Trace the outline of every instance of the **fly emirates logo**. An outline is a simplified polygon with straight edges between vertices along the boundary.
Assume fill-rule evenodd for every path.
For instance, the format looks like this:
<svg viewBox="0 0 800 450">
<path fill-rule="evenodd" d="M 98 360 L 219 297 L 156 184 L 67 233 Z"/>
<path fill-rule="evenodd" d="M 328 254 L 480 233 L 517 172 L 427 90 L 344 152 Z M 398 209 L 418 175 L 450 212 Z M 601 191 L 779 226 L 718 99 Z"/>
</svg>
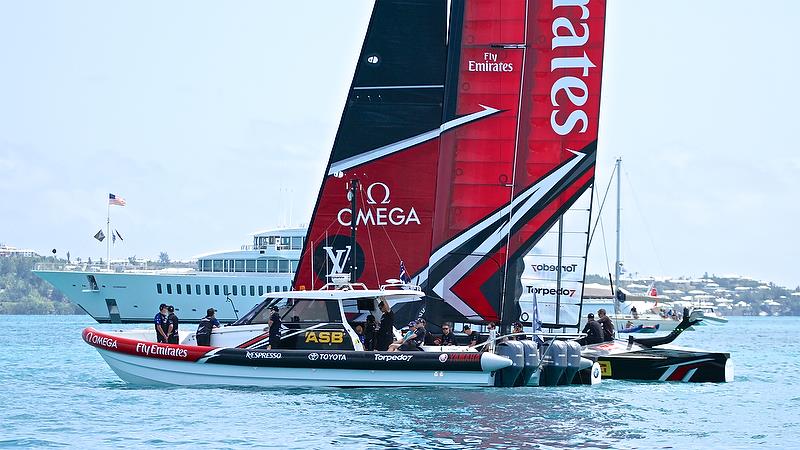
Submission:
<svg viewBox="0 0 800 450">
<path fill-rule="evenodd" d="M 468 60 L 468 71 L 473 72 L 511 72 L 514 70 L 513 63 L 509 63 L 501 61 L 498 61 L 498 53 L 486 52 L 483 55 L 483 61 Z"/>
<path fill-rule="evenodd" d="M 356 225 L 377 225 L 384 226 L 391 225 L 398 226 L 412 224 L 421 224 L 418 214 L 413 206 L 409 210 L 391 203 L 391 193 L 389 187 L 385 183 L 377 182 L 369 185 L 366 191 L 366 207 L 357 211 Z M 347 227 L 351 226 L 352 218 L 352 214 L 350 208 L 343 208 L 338 212 L 337 217 L 339 223 L 343 226 Z"/>
<path fill-rule="evenodd" d="M 551 87 L 551 103 L 554 108 L 551 114 L 550 122 L 553 130 L 559 135 L 563 136 L 569 134 L 579 126 L 578 133 L 585 133 L 588 127 L 588 117 L 585 111 L 581 109 L 587 102 L 589 95 L 588 87 L 584 79 L 589 76 L 589 70 L 596 67 L 589 59 L 586 53 L 586 45 L 589 39 L 590 31 L 587 23 L 590 13 L 587 6 L 590 0 L 553 0 L 553 10 L 558 14 L 564 14 L 576 8 L 580 9 L 580 19 L 578 23 L 562 16 L 556 17 L 552 23 L 553 36 L 551 50 L 563 49 L 560 53 L 566 56 L 551 59 L 551 72 L 561 69 L 569 69 L 565 72 L 572 74 L 557 79 Z"/>
</svg>

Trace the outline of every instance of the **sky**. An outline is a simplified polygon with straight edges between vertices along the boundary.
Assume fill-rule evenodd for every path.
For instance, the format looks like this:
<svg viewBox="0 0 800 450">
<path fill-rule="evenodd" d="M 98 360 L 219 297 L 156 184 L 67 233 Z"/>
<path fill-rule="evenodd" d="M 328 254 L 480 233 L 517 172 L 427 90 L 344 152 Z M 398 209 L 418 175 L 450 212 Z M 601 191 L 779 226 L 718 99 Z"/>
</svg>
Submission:
<svg viewBox="0 0 800 450">
<path fill-rule="evenodd" d="M 108 192 L 126 198 L 127 207 L 110 207 L 111 225 L 125 237 L 112 250 L 113 258 L 142 257 L 156 259 L 163 250 L 174 260 L 248 244 L 252 233 L 273 227 L 308 223 L 370 15 L 371 0 L 271 2 L 261 1 L 20 1 L 0 0 L 0 242 L 49 254 L 54 247 L 60 256 L 105 258 L 106 248 L 91 237 L 106 224 Z M 797 88 L 800 2 L 698 1 L 645 2 L 637 0 L 613 0 L 608 5 L 596 184 L 603 193 L 616 157 L 623 157 L 622 254 L 627 271 L 641 275 L 700 276 L 704 273 L 744 275 L 791 287 L 800 285 L 795 261 L 800 252 L 797 236 L 800 158 L 796 135 L 800 95 Z M 614 258 L 613 204 L 603 211 L 604 236 L 599 230 L 589 254 L 588 273 L 606 273 Z"/>
</svg>

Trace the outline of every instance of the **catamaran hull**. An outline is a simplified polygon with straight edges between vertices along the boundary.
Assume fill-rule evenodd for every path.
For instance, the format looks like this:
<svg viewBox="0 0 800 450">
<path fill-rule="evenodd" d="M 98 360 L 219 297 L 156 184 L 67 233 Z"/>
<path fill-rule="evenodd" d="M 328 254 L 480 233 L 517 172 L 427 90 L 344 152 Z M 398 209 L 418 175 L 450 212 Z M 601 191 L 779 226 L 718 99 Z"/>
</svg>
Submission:
<svg viewBox="0 0 800 450">
<path fill-rule="evenodd" d="M 217 348 L 156 343 L 125 337 L 88 328 L 83 331 L 83 339 L 95 348 L 115 373 L 124 381 L 139 385 L 177 385 L 184 386 L 207 385 L 242 386 L 327 386 L 331 387 L 444 386 L 494 386 L 494 372 L 512 365 L 512 360 L 494 354 L 471 352 L 455 353 L 411 352 L 381 352 L 289 350 L 250 350 L 238 348 Z"/>
<path fill-rule="evenodd" d="M 615 343 L 611 344 L 599 344 L 611 348 L 605 353 L 601 347 L 600 354 L 590 347 L 582 355 L 597 362 L 600 366 L 603 379 L 650 381 L 715 382 L 732 382 L 734 377 L 734 365 L 729 353 L 699 351 L 674 347 L 663 347 L 636 349 L 629 351 L 619 349 L 626 344 Z"/>
</svg>

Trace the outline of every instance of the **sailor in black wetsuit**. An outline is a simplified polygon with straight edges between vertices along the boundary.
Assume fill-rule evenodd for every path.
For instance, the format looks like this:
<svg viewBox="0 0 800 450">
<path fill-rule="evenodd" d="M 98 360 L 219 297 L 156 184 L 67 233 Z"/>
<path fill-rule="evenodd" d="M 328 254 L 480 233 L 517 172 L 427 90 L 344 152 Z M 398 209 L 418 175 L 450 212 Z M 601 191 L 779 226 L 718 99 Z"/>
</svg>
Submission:
<svg viewBox="0 0 800 450">
<path fill-rule="evenodd" d="M 167 307 L 168 313 L 167 319 L 168 327 L 168 343 L 173 344 L 179 344 L 179 334 L 178 330 L 179 326 L 179 321 L 174 311 L 174 306 L 170 305 Z"/>
<path fill-rule="evenodd" d="M 375 349 L 381 351 L 387 351 L 390 345 L 394 340 L 394 314 L 386 302 L 381 301 L 379 305 L 382 315 L 379 328 L 376 334 L 376 341 Z"/>
<path fill-rule="evenodd" d="M 603 343 L 603 329 L 601 324 L 595 320 L 593 312 L 587 315 L 587 323 L 581 332 L 586 334 L 586 336 L 578 340 L 578 343 L 583 346 L 592 344 Z"/>
<path fill-rule="evenodd" d="M 272 313 L 269 319 L 269 344 L 267 348 L 268 350 L 280 348 L 280 344 L 281 334 L 280 329 L 282 321 L 278 312 L 279 308 L 275 306 L 270 307 Z"/>
<path fill-rule="evenodd" d="M 154 324 L 157 337 L 157 342 L 162 343 L 167 343 L 168 340 L 167 305 L 163 303 L 159 307 L 159 311 L 154 317 Z"/>
<path fill-rule="evenodd" d="M 213 308 L 208 308 L 206 317 L 200 320 L 196 334 L 197 346 L 210 346 L 211 335 L 213 328 L 217 328 L 220 327 L 220 322 L 215 317 L 216 310 Z"/>
</svg>

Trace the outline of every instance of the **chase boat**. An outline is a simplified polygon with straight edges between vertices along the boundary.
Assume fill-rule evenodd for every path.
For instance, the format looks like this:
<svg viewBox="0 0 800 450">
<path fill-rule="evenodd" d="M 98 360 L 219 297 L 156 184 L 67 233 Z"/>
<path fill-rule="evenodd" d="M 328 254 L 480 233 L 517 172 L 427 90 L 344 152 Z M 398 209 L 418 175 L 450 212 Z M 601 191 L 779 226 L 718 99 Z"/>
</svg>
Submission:
<svg viewBox="0 0 800 450">
<path fill-rule="evenodd" d="M 327 285 L 318 291 L 294 291 L 272 294 L 232 325 L 214 329 L 210 347 L 198 346 L 194 332 L 180 331 L 180 344 L 156 343 L 153 329 L 112 332 L 103 332 L 90 327 L 83 330 L 83 339 L 95 348 L 121 380 L 134 384 L 158 385 L 306 386 L 360 387 L 377 386 L 505 386 L 537 384 L 541 364 L 536 343 L 511 342 L 495 346 L 495 351 L 480 351 L 466 346 L 423 346 L 422 351 L 402 352 L 365 351 L 353 324 L 364 321 L 369 313 L 379 317 L 378 305 L 382 300 L 393 306 L 421 300 L 424 294 L 418 287 L 407 285 L 385 285 L 371 290 L 362 285 L 348 284 L 344 286 Z M 266 326 L 272 306 L 277 306 L 284 323 L 280 342 L 270 343 Z M 570 372 L 565 366 L 558 373 L 569 372 L 571 382 L 578 370 L 577 361 Z M 395 338 L 401 337 L 395 328 Z M 273 350 L 266 349 L 271 343 Z"/>
</svg>

